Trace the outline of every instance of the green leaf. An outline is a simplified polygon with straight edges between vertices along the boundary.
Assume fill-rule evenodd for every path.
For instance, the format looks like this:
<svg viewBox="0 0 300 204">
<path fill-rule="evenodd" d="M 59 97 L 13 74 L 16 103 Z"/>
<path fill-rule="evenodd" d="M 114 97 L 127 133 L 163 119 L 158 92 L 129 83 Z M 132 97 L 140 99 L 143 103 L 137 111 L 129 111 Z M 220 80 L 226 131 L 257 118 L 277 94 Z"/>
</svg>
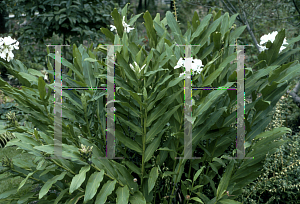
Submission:
<svg viewBox="0 0 300 204">
<path fill-rule="evenodd" d="M 138 143 L 127 137 L 122 134 L 124 133 L 116 129 L 115 132 L 115 134 L 118 140 L 122 143 L 127 147 L 141 154 L 142 154 L 142 150 L 140 146 L 139 147 Z M 131 122 L 127 121 L 126 122 L 130 123 Z M 126 120 L 122 120 L 124 121 Z"/>
<path fill-rule="evenodd" d="M 75 175 L 74 178 L 73 178 L 70 186 L 69 193 L 73 193 L 74 191 L 78 189 L 85 180 L 86 176 L 86 171 L 87 173 L 90 169 L 90 166 L 83 166 L 80 171 L 79 174 Z"/>
<path fill-rule="evenodd" d="M 224 19 L 223 17 L 224 20 L 221 25 L 221 27 L 220 31 L 223 37 L 224 37 L 225 33 L 229 30 L 227 29 L 230 29 L 229 24 L 229 14 L 227 11 L 224 15 Z"/>
<path fill-rule="evenodd" d="M 277 58 L 278 54 L 284 40 L 285 36 L 285 29 L 283 29 L 279 32 L 278 32 L 277 36 L 276 36 L 274 41 L 271 46 L 267 51 L 266 49 L 267 59 L 267 64 L 269 65 L 274 62 Z"/>
<path fill-rule="evenodd" d="M 146 147 L 145 153 L 145 157 L 144 162 L 146 162 L 150 160 L 154 153 L 156 151 L 160 144 L 161 140 L 161 136 L 156 138 L 155 138 L 147 148 Z"/>
<path fill-rule="evenodd" d="M 166 16 L 167 21 L 169 26 L 172 31 L 172 32 L 177 33 L 182 39 L 182 34 L 177 22 L 176 21 L 176 20 L 173 15 L 170 11 L 167 11 Z M 179 43 L 183 43 L 181 42 L 183 41 L 179 42 Z"/>
<path fill-rule="evenodd" d="M 131 170 L 137 174 L 140 175 L 141 173 L 141 168 L 137 167 L 134 163 L 128 161 L 124 161 L 125 165 Z"/>
<path fill-rule="evenodd" d="M 110 40 L 113 44 L 114 40 L 114 35 L 111 31 L 106 28 L 100 28 L 101 32 L 109 39 L 110 39 Z"/>
<path fill-rule="evenodd" d="M 145 21 L 145 25 L 147 33 L 147 35 L 149 38 L 150 43 L 149 41 L 151 47 L 156 47 L 157 41 L 156 37 L 156 33 L 154 31 L 154 27 L 152 18 L 149 12 L 147 11 L 146 11 L 143 17 Z"/>
<path fill-rule="evenodd" d="M 229 42 L 230 44 L 234 44 L 236 39 L 242 34 L 246 27 L 246 26 L 247 25 L 236 28 L 233 32 L 230 33 L 230 37 Z"/>
<path fill-rule="evenodd" d="M 230 17 L 229 24 L 229 28 L 231 28 L 231 27 L 235 21 L 237 16 L 240 14 L 238 13 L 235 14 Z"/>
<path fill-rule="evenodd" d="M 218 170 L 215 165 L 216 164 L 210 163 L 209 164 L 209 165 L 216 174 L 218 175 Z"/>
<path fill-rule="evenodd" d="M 110 181 L 110 180 L 105 183 L 100 191 L 97 196 L 95 203 L 100 204 L 104 204 L 106 201 L 108 196 L 112 193 L 115 188 L 115 185 L 117 181 L 116 180 Z"/>
<path fill-rule="evenodd" d="M 224 167 L 227 165 L 222 161 L 222 159 L 215 157 L 211 160 L 214 161 L 215 161 L 219 163 Z"/>
<path fill-rule="evenodd" d="M 78 204 L 78 202 L 84 195 L 84 193 L 79 193 L 81 194 L 76 194 L 76 196 L 66 201 L 68 202 L 65 203 L 70 204 Z"/>
<path fill-rule="evenodd" d="M 86 114 L 87 111 L 87 105 L 85 93 L 82 93 L 81 96 L 81 100 L 83 109 Z"/>
<path fill-rule="evenodd" d="M 26 178 L 23 180 L 21 182 L 18 188 L 18 193 L 19 191 L 24 185 L 30 176 L 31 177 L 34 173 L 38 172 L 36 171 L 33 172 L 28 174 Z"/>
<path fill-rule="evenodd" d="M 127 12 L 127 10 L 129 3 L 126 3 L 126 4 L 122 10 L 121 12 L 122 16 L 125 16 L 125 20 L 126 20 Z"/>
<path fill-rule="evenodd" d="M 99 187 L 101 182 L 103 179 L 104 172 L 103 170 L 99 172 L 94 172 L 90 177 L 87 184 L 85 192 L 84 202 L 86 202 L 90 200 L 94 197 L 97 192 L 98 188 Z"/>
<path fill-rule="evenodd" d="M 234 161 L 232 159 L 226 168 L 225 172 L 222 177 L 219 185 L 217 189 L 217 198 L 218 202 L 220 200 L 222 195 L 225 190 L 226 192 L 231 176 L 234 165 Z"/>
<path fill-rule="evenodd" d="M 219 203 L 224 204 L 241 204 L 241 202 L 236 201 L 229 199 L 225 199 L 218 201 Z"/>
<path fill-rule="evenodd" d="M 221 40 L 221 33 L 220 32 L 217 32 L 213 33 L 213 39 L 215 50 L 218 51 L 220 50 L 222 41 Z"/>
<path fill-rule="evenodd" d="M 116 115 L 120 120 L 120 121 L 131 128 L 132 130 L 140 135 L 142 135 L 142 128 L 137 126 L 131 122 L 126 120 L 121 117 L 117 115 Z"/>
<path fill-rule="evenodd" d="M 135 60 L 137 64 L 140 64 L 141 56 L 143 49 L 143 47 L 142 47 L 135 57 Z"/>
<path fill-rule="evenodd" d="M 129 20 L 128 25 L 133 26 L 133 25 L 136 21 L 143 13 L 141 13 L 139 14 L 134 16 Z"/>
<path fill-rule="evenodd" d="M 33 69 L 28 69 L 28 73 L 32 75 L 34 75 L 40 77 L 44 77 L 44 76 L 40 71 Z"/>
<path fill-rule="evenodd" d="M 79 50 L 75 44 L 73 46 L 73 55 L 74 65 L 78 72 L 79 71 L 81 73 L 83 73 L 82 60 L 82 56 L 80 52 L 79 51 Z"/>
<path fill-rule="evenodd" d="M 119 14 L 117 9 L 115 7 L 113 11 L 111 14 L 111 16 L 112 16 L 114 20 L 114 24 L 117 29 L 117 32 L 119 36 L 123 36 L 124 28 L 122 24 L 122 20 L 120 14 Z"/>
<path fill-rule="evenodd" d="M 208 40 L 208 39 L 211 34 L 211 33 L 215 32 L 217 28 L 218 28 L 220 23 L 221 23 L 224 16 L 222 16 L 219 18 L 210 25 L 205 31 L 201 38 L 201 40 L 199 44 L 200 46 L 197 47 L 198 50 L 203 46 L 205 45 Z"/>
<path fill-rule="evenodd" d="M 204 87 L 211 85 L 217 77 L 219 77 L 224 68 L 225 64 L 222 63 L 217 70 L 216 70 L 206 78 L 202 85 Z M 232 59 L 230 57 L 229 59 L 227 58 L 228 61 Z M 228 63 L 227 61 L 224 63 Z M 233 57 L 232 55 L 231 57 Z"/>
<path fill-rule="evenodd" d="M 54 204 L 58 204 L 58 202 L 62 199 L 64 195 L 68 190 L 70 188 L 68 188 L 64 189 L 64 190 L 60 192 L 59 196 L 55 199 Z"/>
<path fill-rule="evenodd" d="M 133 196 L 132 194 L 129 199 L 130 203 L 133 204 L 146 204 L 146 202 L 145 198 L 141 192 L 140 191 L 136 191 Z"/>
<path fill-rule="evenodd" d="M 87 18 L 86 17 L 82 17 L 82 21 L 85 23 L 88 23 L 89 22 Z"/>
<path fill-rule="evenodd" d="M 162 178 L 173 175 L 176 175 L 176 172 L 166 171 L 165 171 L 162 176 Z"/>
<path fill-rule="evenodd" d="M 129 197 L 129 189 L 127 185 L 123 186 L 125 187 L 118 187 L 118 189 L 116 191 L 117 196 L 116 201 L 117 204 L 123 204 L 128 203 Z"/>
<path fill-rule="evenodd" d="M 190 38 L 190 43 L 203 32 L 205 27 L 209 24 L 209 20 L 211 19 L 212 15 L 213 14 L 209 14 L 205 16 L 202 20 L 200 26 L 197 26 L 197 30 L 193 33 L 191 39 Z M 194 22 L 193 25 L 194 27 Z"/>
<path fill-rule="evenodd" d="M 87 85 L 87 87 L 95 87 L 96 85 L 96 78 L 94 76 L 94 70 L 93 70 L 91 62 L 90 62 L 83 60 L 83 68 L 84 66 L 83 73 L 83 77 L 84 75 L 85 82 Z M 89 57 L 87 53 L 84 50 L 83 57 L 84 59 Z"/>
<path fill-rule="evenodd" d="M 197 197 L 192 197 L 191 200 L 194 200 L 200 203 L 204 204 L 201 199 L 200 199 Z"/>
<path fill-rule="evenodd" d="M 145 87 L 143 89 L 143 93 L 144 101 L 147 101 L 148 100 L 147 91 Z"/>
<path fill-rule="evenodd" d="M 44 100 L 46 95 L 45 84 L 46 84 L 43 78 L 41 77 L 39 77 L 38 82 L 38 89 L 41 101 L 42 100 Z"/>
<path fill-rule="evenodd" d="M 39 199 L 40 199 L 45 195 L 47 194 L 52 185 L 58 181 L 58 180 L 62 180 L 67 173 L 68 172 L 63 172 L 59 175 L 55 176 L 51 179 L 46 182 L 43 186 L 39 193 Z"/>
<path fill-rule="evenodd" d="M 271 65 L 281 65 L 285 63 L 286 63 L 290 56 L 296 53 L 299 53 L 300 52 L 300 48 L 298 46 L 298 48 L 291 50 L 288 51 L 280 55 L 276 59 Z M 300 38 L 300 35 L 299 36 Z"/>
<path fill-rule="evenodd" d="M 202 166 L 196 173 L 193 178 L 194 183 L 196 181 L 198 177 L 201 173 L 205 167 L 206 166 Z"/>
<path fill-rule="evenodd" d="M 0 199 L 4 199 L 8 197 L 17 193 L 17 188 L 14 188 L 14 189 L 6 191 L 0 194 Z M 23 188 L 27 187 L 25 188 L 29 187 L 32 187 L 32 184 L 27 184 L 23 186 L 25 187 Z"/>
<path fill-rule="evenodd" d="M 179 94 L 181 94 L 181 91 L 178 91 L 172 95 L 165 98 L 164 98 L 163 102 L 159 104 L 159 105 L 155 107 L 155 110 L 150 113 L 147 117 L 146 125 L 148 125 L 145 127 L 150 127 L 150 126 L 152 123 L 166 112 L 168 107 Z M 158 96 L 162 97 L 159 93 Z M 163 90 L 161 93 L 165 94 L 164 93 Z M 168 85 L 168 87 L 166 89 L 170 87 Z"/>
<path fill-rule="evenodd" d="M 162 128 L 164 127 L 166 123 L 174 113 L 182 104 L 179 105 L 174 107 L 165 114 L 161 120 L 157 120 L 157 122 L 151 127 L 150 131 L 147 132 L 146 137 L 146 144 L 148 144 L 157 133 L 161 132 Z M 178 92 L 178 93 L 182 93 L 180 92 L 182 91 Z M 175 94 L 177 95 L 177 93 Z"/>
<path fill-rule="evenodd" d="M 158 167 L 153 167 L 150 172 L 149 176 L 148 185 L 148 193 L 150 193 L 154 187 L 157 179 L 158 177 Z"/>
</svg>

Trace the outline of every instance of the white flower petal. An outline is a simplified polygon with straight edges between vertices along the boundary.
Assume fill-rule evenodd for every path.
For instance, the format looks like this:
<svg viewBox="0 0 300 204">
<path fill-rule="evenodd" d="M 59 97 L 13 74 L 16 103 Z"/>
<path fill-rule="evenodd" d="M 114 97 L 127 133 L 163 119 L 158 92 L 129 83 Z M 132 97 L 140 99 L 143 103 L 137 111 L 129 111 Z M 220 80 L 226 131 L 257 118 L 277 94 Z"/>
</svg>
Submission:
<svg viewBox="0 0 300 204">
<path fill-rule="evenodd" d="M 129 64 L 132 70 L 135 71 L 133 65 L 131 64 Z"/>
<path fill-rule="evenodd" d="M 117 28 L 113 25 L 110 25 L 111 29 L 109 30 L 112 31 L 116 29 Z"/>
<path fill-rule="evenodd" d="M 2 52 L 0 52 L 0 56 L 1 58 L 6 60 L 6 53 Z"/>
<path fill-rule="evenodd" d="M 4 39 L 5 45 L 10 45 L 16 42 L 16 40 L 11 38 L 11 36 L 6 37 Z"/>
</svg>

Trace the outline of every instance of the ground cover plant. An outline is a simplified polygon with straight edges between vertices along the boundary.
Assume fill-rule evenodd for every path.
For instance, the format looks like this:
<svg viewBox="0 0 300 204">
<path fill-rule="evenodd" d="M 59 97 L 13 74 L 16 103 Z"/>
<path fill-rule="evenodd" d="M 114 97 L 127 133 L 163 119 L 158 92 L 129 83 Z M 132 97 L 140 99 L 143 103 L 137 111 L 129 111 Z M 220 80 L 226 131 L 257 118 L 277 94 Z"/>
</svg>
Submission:
<svg viewBox="0 0 300 204">
<path fill-rule="evenodd" d="M 184 137 L 182 124 L 184 120 L 183 76 L 179 77 L 184 67 L 174 69 L 180 58 L 184 58 L 184 49 L 175 44 L 199 44 L 199 47 L 192 48 L 192 53 L 195 59 L 200 59 L 203 67 L 193 78 L 193 84 L 199 86 L 228 87 L 233 86 L 236 79 L 236 63 L 230 64 L 236 57 L 235 48 L 229 47 L 244 30 L 245 26 L 231 30 L 235 17 L 219 12 L 210 14 L 200 21 L 196 12 L 191 25 L 183 36 L 174 17 L 169 11 L 161 22 L 159 14 L 153 20 L 147 11 L 143 16 L 149 42 L 149 51 L 140 45 L 143 39 L 138 39 L 136 29 L 126 32 L 123 27 L 133 27 L 136 20 L 141 14 L 134 16 L 128 21 L 126 17 L 127 5 L 119 14 L 116 9 L 111 13 L 117 34 L 107 28 L 100 29 L 112 43 L 126 45 L 116 49 L 116 65 L 115 69 L 116 87 L 116 157 L 124 156 L 125 160 L 121 161 L 97 159 L 105 156 L 105 135 L 106 93 L 93 90 L 74 90 L 62 92 L 66 102 L 63 105 L 63 153 L 72 159 L 44 159 L 53 154 L 54 126 L 53 101 L 50 97 L 55 84 L 52 65 L 49 60 L 47 65 L 50 83 L 46 84 L 42 74 L 27 68 L 18 59 L 9 63 L 1 61 L 23 85 L 22 90 L 16 89 L 0 78 L 0 86 L 2 91 L 16 100 L 19 109 L 29 114 L 28 119 L 40 130 L 24 127 L 12 127 L 7 130 L 15 133 L 17 138 L 10 141 L 7 146 L 15 145 L 36 157 L 31 163 L 22 163 L 18 158 L 5 158 L 2 162 L 4 169 L 24 179 L 18 188 L 0 194 L 1 199 L 12 203 L 33 201 L 39 199 L 39 203 L 72 203 L 76 202 L 95 203 L 115 202 L 120 203 L 175 203 L 179 202 L 228 203 L 239 203 L 233 200 L 242 193 L 242 188 L 259 176 L 266 155 L 274 153 L 278 147 L 288 141 L 280 138 L 284 133 L 288 133 L 291 129 L 280 127 L 264 132 L 272 117 L 272 111 L 280 98 L 288 90 L 288 85 L 299 73 L 299 65 L 297 61 L 284 64 L 291 52 L 288 48 L 278 53 L 285 37 L 285 30 L 279 31 L 274 42 L 267 43 L 267 49 L 258 56 L 259 62 L 254 66 L 260 71 L 253 73 L 250 67 L 246 69 L 246 96 L 252 95 L 252 103 L 246 104 L 246 141 L 249 145 L 246 149 L 246 157 L 254 157 L 254 160 L 229 160 L 224 153 L 229 149 L 236 135 L 236 129 L 229 126 L 235 122 L 236 114 L 230 110 L 236 103 L 236 94 L 227 90 L 201 91 L 193 91 L 194 100 L 193 111 L 193 151 L 201 156 L 201 160 L 174 160 L 175 156 L 184 156 Z M 68 86 L 93 87 L 105 84 L 107 69 L 105 60 L 96 58 L 92 45 L 87 49 L 82 46 L 73 45 L 73 63 L 62 58 L 62 64 L 71 70 L 69 74 L 61 76 Z M 33 193 L 17 195 L 18 190 L 29 186 L 27 179 L 42 186 L 37 196 Z M 107 49 L 100 45 L 97 50 L 107 54 Z M 263 93 L 259 98 L 255 96 L 256 92 Z M 48 51 L 48 56 L 54 59 L 54 55 Z M 50 189 L 57 192 L 48 193 Z M 212 123 L 203 123 L 208 120 Z M 255 144 L 252 139 L 257 139 Z"/>
</svg>

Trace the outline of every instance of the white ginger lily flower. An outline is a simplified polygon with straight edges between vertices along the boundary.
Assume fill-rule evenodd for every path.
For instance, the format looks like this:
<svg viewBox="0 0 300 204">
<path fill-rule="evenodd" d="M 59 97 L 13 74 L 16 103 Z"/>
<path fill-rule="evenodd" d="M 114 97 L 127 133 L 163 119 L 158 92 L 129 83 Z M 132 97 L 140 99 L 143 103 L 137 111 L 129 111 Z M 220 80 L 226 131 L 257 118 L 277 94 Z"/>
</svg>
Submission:
<svg viewBox="0 0 300 204">
<path fill-rule="evenodd" d="M 8 37 L 0 38 L 0 57 L 9 62 L 9 61 L 13 59 L 14 55 L 12 52 L 13 49 L 19 49 L 18 44 L 19 46 L 19 42 L 17 40 L 13 39 L 9 36 Z M 17 43 L 15 44 L 13 46 L 13 43 Z"/>
<path fill-rule="evenodd" d="M 203 69 L 204 68 L 199 68 L 203 66 L 202 63 L 202 61 L 198 59 L 193 59 L 192 62 L 192 68 L 193 74 L 198 73 L 196 74 L 200 74 Z M 184 66 L 185 59 L 184 61 L 181 57 L 177 63 L 177 65 L 173 68 L 175 69 L 179 68 L 183 66 Z M 180 77 L 184 75 L 186 73 L 182 73 L 178 76 Z"/>
<path fill-rule="evenodd" d="M 263 51 L 269 49 L 265 47 L 267 46 L 262 46 L 269 41 L 271 41 L 273 43 L 275 39 L 275 38 L 278 33 L 279 32 L 275 31 L 266 35 L 263 35 L 260 39 L 260 43 L 259 48 L 260 46 L 260 51 Z M 286 40 L 286 39 L 285 37 L 283 44 L 283 45 L 287 45 L 288 44 Z M 281 46 L 280 51 L 280 52 L 287 47 L 284 46 Z"/>
<path fill-rule="evenodd" d="M 128 24 L 126 24 L 125 20 L 125 16 L 123 16 L 122 24 L 124 28 L 125 32 L 129 33 L 130 31 L 134 29 L 135 28 L 130 28 Z M 111 31 L 116 30 L 116 27 L 114 25 L 110 25 L 111 29 L 110 28 Z"/>
<path fill-rule="evenodd" d="M 135 67 L 131 64 L 130 65 L 131 69 L 135 72 L 136 72 L 140 73 L 146 65 L 147 64 L 143 65 L 140 69 L 137 63 L 135 62 L 134 61 Z"/>
</svg>

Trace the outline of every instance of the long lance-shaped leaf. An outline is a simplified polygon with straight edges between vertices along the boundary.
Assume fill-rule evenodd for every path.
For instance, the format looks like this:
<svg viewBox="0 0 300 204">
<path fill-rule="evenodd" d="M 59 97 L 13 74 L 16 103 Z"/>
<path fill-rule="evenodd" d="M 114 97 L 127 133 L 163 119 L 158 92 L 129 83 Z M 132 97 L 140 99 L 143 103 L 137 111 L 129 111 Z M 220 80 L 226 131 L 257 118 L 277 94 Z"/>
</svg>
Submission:
<svg viewBox="0 0 300 204">
<path fill-rule="evenodd" d="M 118 189 L 116 191 L 117 197 L 116 202 L 117 204 L 121 204 L 128 203 L 129 197 L 129 190 L 127 185 L 123 186 L 125 187 L 118 187 Z"/>
<path fill-rule="evenodd" d="M 108 196 L 112 193 L 115 188 L 115 185 L 117 181 L 115 180 L 111 181 L 108 181 L 104 184 L 102 188 L 98 194 L 96 199 L 95 204 L 104 204 L 106 201 Z"/>
<path fill-rule="evenodd" d="M 86 202 L 92 199 L 95 195 L 101 182 L 103 179 L 104 171 L 99 171 L 101 172 L 94 172 L 90 177 L 87 184 L 85 193 L 84 202 Z"/>
<path fill-rule="evenodd" d="M 69 193 L 73 193 L 74 191 L 78 189 L 85 180 L 86 176 L 86 172 L 90 170 L 90 166 L 85 166 L 83 167 L 82 167 L 79 173 L 80 174 L 75 175 L 75 176 L 72 180 L 70 187 Z"/>
<path fill-rule="evenodd" d="M 46 182 L 42 188 L 39 193 L 39 199 L 40 199 L 45 195 L 47 194 L 52 185 L 58 181 L 58 180 L 62 180 L 67 173 L 68 172 L 63 172 L 59 175 L 55 176 L 51 179 Z"/>
<path fill-rule="evenodd" d="M 231 178 L 232 171 L 234 166 L 234 162 L 235 161 L 231 160 L 226 168 L 226 170 L 222 177 L 219 185 L 217 189 L 217 200 L 220 200 L 221 199 L 224 192 L 225 191 L 226 191 L 229 184 L 229 182 Z"/>
</svg>

